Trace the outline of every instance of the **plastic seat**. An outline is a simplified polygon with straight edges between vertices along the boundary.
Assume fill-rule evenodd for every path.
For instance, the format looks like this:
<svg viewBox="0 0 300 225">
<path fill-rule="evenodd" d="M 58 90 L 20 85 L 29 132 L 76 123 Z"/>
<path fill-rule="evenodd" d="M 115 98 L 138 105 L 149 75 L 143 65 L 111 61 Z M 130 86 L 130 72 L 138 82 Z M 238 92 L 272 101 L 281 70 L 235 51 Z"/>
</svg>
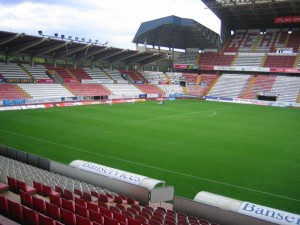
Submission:
<svg viewBox="0 0 300 225">
<path fill-rule="evenodd" d="M 15 221 L 22 224 L 23 222 L 23 216 L 22 205 L 20 203 L 10 200 L 12 199 L 7 199 L 8 207 L 8 212 L 9 218 L 13 219 Z"/>
<path fill-rule="evenodd" d="M 5 196 L 1 195 L 0 196 L 0 214 L 6 216 L 7 216 L 9 212 L 8 209 L 8 205 L 7 198 Z"/>
<path fill-rule="evenodd" d="M 78 198 L 80 197 L 75 196 L 74 200 L 76 204 L 80 205 L 86 208 L 87 208 L 87 203 L 84 199 Z"/>
<path fill-rule="evenodd" d="M 74 202 L 64 199 L 62 199 L 62 204 L 61 208 L 65 209 L 66 210 L 71 211 L 73 214 L 75 211 L 75 207 Z"/>
<path fill-rule="evenodd" d="M 145 217 L 141 215 L 135 215 L 135 219 L 139 220 L 140 222 L 144 224 L 148 224 L 148 219 Z"/>
<path fill-rule="evenodd" d="M 93 224 L 92 220 L 91 222 L 89 218 L 80 216 L 81 215 L 76 214 L 76 225 L 93 225 Z"/>
<path fill-rule="evenodd" d="M 36 181 L 33 181 L 33 187 L 38 191 L 36 192 L 40 195 L 43 195 L 43 185 L 40 183 Z"/>
<path fill-rule="evenodd" d="M 23 219 L 23 223 L 27 225 L 39 225 L 38 212 L 34 210 L 32 210 L 32 209 L 25 206 L 22 206 Z"/>
<path fill-rule="evenodd" d="M 77 214 L 83 217 L 87 218 L 89 217 L 89 213 L 87 209 L 88 208 L 86 208 L 83 206 L 76 204 L 75 205 L 75 214 Z"/>
<path fill-rule="evenodd" d="M 126 215 L 125 215 L 120 212 L 121 213 L 115 212 L 113 212 L 113 218 L 117 220 L 120 224 L 127 224 L 127 219 Z"/>
<path fill-rule="evenodd" d="M 101 213 L 91 210 L 89 210 L 89 219 L 94 222 L 96 222 L 100 224 L 103 224 L 104 220 L 103 222 L 103 217 Z"/>
<path fill-rule="evenodd" d="M 88 210 L 92 210 L 96 212 L 100 212 L 99 208 L 97 204 L 91 202 L 87 202 L 87 208 Z"/>
<path fill-rule="evenodd" d="M 48 202 L 46 202 L 46 212 L 47 216 L 48 216 L 53 219 L 56 220 L 60 220 L 60 208 L 56 205 L 52 204 Z"/>
<path fill-rule="evenodd" d="M 128 225 L 141 225 L 142 224 L 139 220 L 129 217 L 127 217 Z"/>
<path fill-rule="evenodd" d="M 56 225 L 55 220 L 43 214 L 39 213 L 38 215 L 39 225 Z"/>
<path fill-rule="evenodd" d="M 106 208 L 99 206 L 100 213 L 104 216 L 111 218 L 114 217 L 112 215 L 112 211 Z"/>
<path fill-rule="evenodd" d="M 22 191 L 29 193 L 33 195 L 34 194 L 36 194 L 36 189 L 32 187 L 26 185 L 25 182 L 17 180 L 17 182 L 18 194 L 21 190 Z"/>
<path fill-rule="evenodd" d="M 107 225 L 119 225 L 119 222 L 115 219 L 108 217 L 104 215 L 104 224 Z"/>
<path fill-rule="evenodd" d="M 20 191 L 20 194 L 21 204 L 26 206 L 30 208 L 34 207 L 33 206 L 32 195 L 26 192 Z"/>
<path fill-rule="evenodd" d="M 15 193 L 19 193 L 19 190 L 17 186 L 17 180 L 15 178 L 8 176 L 7 177 L 7 181 L 9 186 L 9 190 Z"/>
<path fill-rule="evenodd" d="M 0 192 L 8 191 L 9 189 L 9 185 L 8 185 L 4 183 L 0 182 Z"/>
<path fill-rule="evenodd" d="M 33 209 L 41 213 L 45 214 L 46 212 L 46 205 L 44 200 L 35 196 L 32 196 L 33 205 Z"/>
<path fill-rule="evenodd" d="M 62 208 L 61 209 L 60 211 L 61 215 L 61 222 L 66 225 L 76 225 L 76 217 L 74 213 L 70 211 L 66 210 Z"/>
<path fill-rule="evenodd" d="M 63 197 L 68 200 L 74 200 L 74 193 L 71 191 L 67 189 L 64 189 L 63 193 Z"/>
<path fill-rule="evenodd" d="M 53 190 L 52 189 L 51 187 L 47 185 L 43 185 L 43 196 L 46 196 L 47 197 L 51 195 L 55 195 L 59 196 L 61 195 L 60 193 Z"/>
<path fill-rule="evenodd" d="M 62 203 L 62 198 L 60 196 L 56 195 L 51 195 L 50 193 L 50 203 L 51 203 L 58 206 L 59 207 L 61 207 Z"/>
</svg>

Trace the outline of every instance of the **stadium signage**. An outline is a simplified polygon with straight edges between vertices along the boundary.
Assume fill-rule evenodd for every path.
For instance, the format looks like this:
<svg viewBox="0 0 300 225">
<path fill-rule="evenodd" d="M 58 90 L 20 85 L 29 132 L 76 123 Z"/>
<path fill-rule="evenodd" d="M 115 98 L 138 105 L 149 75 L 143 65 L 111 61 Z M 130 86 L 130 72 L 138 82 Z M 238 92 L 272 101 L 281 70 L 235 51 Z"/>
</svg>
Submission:
<svg viewBox="0 0 300 225">
<path fill-rule="evenodd" d="M 275 24 L 290 23 L 300 23 L 300 16 L 292 16 L 288 17 L 276 17 L 274 18 L 274 22 Z"/>
<path fill-rule="evenodd" d="M 84 162 L 79 165 L 79 168 L 87 171 L 101 175 L 115 179 L 123 181 L 137 185 L 143 180 L 147 178 L 147 177 L 135 174 L 120 170 L 108 167 L 102 165 L 96 164 L 89 162 Z"/>
<path fill-rule="evenodd" d="M 292 225 L 290 224 L 296 225 L 300 225 L 300 215 L 298 215 L 283 211 L 263 206 L 247 202 L 243 202 L 240 207 L 239 209 L 239 213 L 249 216 L 257 218 L 274 223 L 284 225 Z"/>
<path fill-rule="evenodd" d="M 6 81 L 8 83 L 34 83 L 34 79 L 19 78 L 7 78 Z"/>
</svg>

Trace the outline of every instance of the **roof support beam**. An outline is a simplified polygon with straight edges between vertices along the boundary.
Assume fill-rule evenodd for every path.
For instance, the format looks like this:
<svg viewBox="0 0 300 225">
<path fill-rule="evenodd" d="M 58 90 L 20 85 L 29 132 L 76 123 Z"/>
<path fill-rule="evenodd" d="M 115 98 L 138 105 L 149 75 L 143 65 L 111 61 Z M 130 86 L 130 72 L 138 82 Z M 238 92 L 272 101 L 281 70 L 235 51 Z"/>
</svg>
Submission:
<svg viewBox="0 0 300 225">
<path fill-rule="evenodd" d="M 50 46 L 45 46 L 47 47 L 40 48 L 36 50 L 34 50 L 32 55 L 33 57 L 36 56 L 43 55 L 55 50 L 65 46 L 69 44 L 71 42 L 64 42 L 62 43 Z"/>
<path fill-rule="evenodd" d="M 20 33 L 16 34 L 12 36 L 8 37 L 4 37 L 0 38 L 0 46 L 11 41 L 12 41 L 16 39 L 24 36 L 24 33 Z"/>
<path fill-rule="evenodd" d="M 36 40 L 34 40 L 30 42 L 23 43 L 21 44 L 8 49 L 7 54 L 10 54 L 19 53 L 23 51 L 39 44 L 49 40 L 49 37 L 44 37 L 44 38 Z"/>
</svg>

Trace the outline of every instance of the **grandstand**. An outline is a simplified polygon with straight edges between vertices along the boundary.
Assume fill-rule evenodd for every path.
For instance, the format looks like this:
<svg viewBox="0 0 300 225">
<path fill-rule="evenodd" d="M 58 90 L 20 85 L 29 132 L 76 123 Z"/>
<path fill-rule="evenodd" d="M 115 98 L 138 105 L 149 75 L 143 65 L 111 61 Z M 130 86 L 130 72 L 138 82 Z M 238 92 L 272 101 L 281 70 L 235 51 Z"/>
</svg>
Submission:
<svg viewBox="0 0 300 225">
<path fill-rule="evenodd" d="M 4 31 L 0 31 L 0 111 L 82 105 L 109 104 L 125 102 L 168 100 L 191 98 L 201 100 L 287 107 L 300 107 L 300 31 L 299 26 L 300 2 L 291 0 L 258 0 L 250 1 L 242 0 L 236 1 L 202 0 L 222 20 L 222 31 L 220 35 L 203 26 L 194 20 L 170 16 L 142 23 L 132 41 L 137 44 L 145 44 L 171 49 L 167 54 L 147 49 L 143 52 L 95 45 L 89 46 L 90 50 L 86 55 L 85 48 L 89 44 L 72 42 L 72 56 L 65 52 L 65 46 L 71 45 L 70 40 L 50 38 L 45 41 L 40 37 Z M 225 197 L 227 192 L 216 189 L 219 195 L 200 192 L 192 199 L 176 196 L 172 186 L 155 186 L 165 182 L 151 178 L 150 184 L 134 184 L 88 171 L 38 156 L 38 147 L 35 155 L 4 146 L 0 137 L 0 224 L 46 224 L 159 225 L 179 225 L 296 224 L 300 223 L 299 207 L 292 208 L 293 213 L 282 211 L 286 208 L 274 209 L 272 201 L 263 201 L 268 206 L 262 206 Z M 260 210 L 270 210 L 264 215 L 254 215 L 248 212 L 256 207 Z M 134 137 L 123 145 L 131 145 L 138 140 Z M 110 125 L 119 126 L 118 122 L 105 121 Z M 180 131 L 170 134 L 180 138 Z M 111 134 L 107 143 L 113 140 L 115 134 Z M 174 53 L 175 49 L 181 49 L 185 52 Z M 211 116 L 217 112 L 207 109 Z M 160 118 L 168 118 L 173 116 L 166 114 Z M 293 173 L 297 172 L 300 166 L 295 166 Z M 122 108 L 119 112 L 119 118 L 123 116 Z M 74 65 L 67 64 L 75 59 Z M 60 113 L 54 112 L 53 119 Z M 80 115 L 74 115 L 71 116 L 81 119 Z M 134 130 L 141 126 L 138 122 Z M 36 42 L 33 46 L 26 44 Z M 131 117 L 137 116 L 135 111 Z M 137 129 L 137 137 L 141 135 Z M 155 129 L 149 125 L 149 130 Z"/>
</svg>

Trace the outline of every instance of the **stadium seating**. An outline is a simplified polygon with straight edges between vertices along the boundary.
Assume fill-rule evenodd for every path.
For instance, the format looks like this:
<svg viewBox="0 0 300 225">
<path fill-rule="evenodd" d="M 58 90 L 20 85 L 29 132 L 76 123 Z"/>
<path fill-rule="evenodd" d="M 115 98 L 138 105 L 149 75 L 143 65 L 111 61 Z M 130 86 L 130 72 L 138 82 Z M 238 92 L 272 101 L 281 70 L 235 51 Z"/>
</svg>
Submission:
<svg viewBox="0 0 300 225">
<path fill-rule="evenodd" d="M 60 84 L 18 84 L 18 86 L 31 96 L 31 97 L 35 99 L 42 98 L 69 97 L 74 97 L 74 95 Z"/>
<path fill-rule="evenodd" d="M 277 76 L 275 81 L 272 87 L 271 92 L 279 94 L 278 101 L 289 102 L 296 102 L 300 88 L 300 77 L 281 76 Z"/>
<path fill-rule="evenodd" d="M 142 72 L 142 74 L 148 82 L 148 83 L 153 84 L 157 84 L 164 83 L 164 85 L 167 81 L 168 82 L 166 75 L 162 72 L 148 71 L 146 71 Z"/>
<path fill-rule="evenodd" d="M 140 89 L 143 93 L 150 94 L 158 94 L 165 95 L 165 94 L 161 89 L 154 85 L 150 84 L 137 84 L 136 87 Z"/>
<path fill-rule="evenodd" d="M 104 84 L 104 85 L 107 89 L 111 91 L 112 95 L 116 95 L 121 96 L 125 95 L 128 96 L 132 96 L 136 95 L 143 94 L 143 92 L 137 88 L 137 87 L 132 84 Z"/>
<path fill-rule="evenodd" d="M 239 53 L 237 57 L 233 64 L 233 66 L 243 66 L 260 67 L 263 61 L 264 56 L 265 56 L 264 54 L 248 53 Z"/>
<path fill-rule="evenodd" d="M 110 80 L 111 78 L 104 72 L 100 69 L 93 68 L 95 69 L 88 68 L 84 68 L 84 70 L 89 76 L 90 77 L 93 79 L 104 80 Z"/>
<path fill-rule="evenodd" d="M 296 61 L 296 56 L 286 55 L 281 54 L 277 54 L 275 55 L 268 55 L 264 64 L 264 67 L 279 67 L 288 68 L 292 68 L 294 67 L 295 59 Z"/>
<path fill-rule="evenodd" d="M 17 85 L 13 84 L 1 84 L 0 82 L 0 100 L 4 100 L 4 99 L 8 100 L 13 99 L 23 99 L 30 98 L 30 96 L 20 88 Z"/>
<path fill-rule="evenodd" d="M 105 96 L 110 95 L 110 91 L 109 91 L 101 85 L 99 84 L 90 84 L 72 83 L 67 83 L 63 85 L 69 90 L 76 96 Z"/>
<path fill-rule="evenodd" d="M 120 70 L 120 72 L 124 77 L 124 74 L 126 78 L 127 76 L 127 80 L 130 79 L 132 83 L 146 82 L 145 78 L 140 74 L 136 71 L 130 71 L 124 70 Z"/>
<path fill-rule="evenodd" d="M 210 92 L 207 94 L 210 96 L 227 97 L 236 98 L 240 96 L 243 91 L 247 81 L 248 80 L 250 75 L 240 74 L 223 74 L 218 81 L 214 86 Z"/>
<path fill-rule="evenodd" d="M 197 58 L 199 53 L 195 52 L 190 52 L 185 53 L 181 53 L 174 63 L 177 64 L 175 63 L 182 64 L 195 64 Z"/>
<path fill-rule="evenodd" d="M 81 81 L 81 80 L 86 79 L 92 79 L 86 71 L 81 68 L 76 68 L 78 69 L 72 68 L 68 68 L 67 70 L 73 74 L 77 79 Z"/>
<path fill-rule="evenodd" d="M 61 67 L 57 67 L 49 66 L 48 65 L 46 66 L 47 70 L 54 71 L 55 71 L 57 75 L 58 75 L 64 80 L 66 79 L 67 80 L 69 79 L 74 80 L 76 81 L 77 79 L 75 77 L 71 76 L 71 75 L 65 68 Z"/>
<path fill-rule="evenodd" d="M 4 78 L 17 78 L 30 79 L 31 77 L 29 76 L 24 72 L 20 66 L 14 63 L 6 64 L 2 62 L 0 62 L 0 72 Z"/>
<path fill-rule="evenodd" d="M 34 79 L 48 79 L 50 78 L 46 73 L 47 70 L 45 66 L 43 65 L 39 65 L 31 66 L 28 64 L 22 64 L 22 65 L 30 74 Z"/>
<path fill-rule="evenodd" d="M 127 196 L 119 195 L 106 189 L 101 189 L 102 191 L 105 190 L 106 194 L 111 193 L 110 196 L 114 195 L 114 202 L 108 203 L 92 202 L 76 197 L 75 200 L 68 200 L 62 196 L 50 194 L 50 197 L 44 197 L 38 193 L 32 195 L 21 191 L 19 195 L 14 195 L 8 194 L 9 190 L 5 190 L 3 195 L 0 191 L 0 213 L 5 216 L 19 223 L 43 225 L 51 224 L 56 225 L 62 224 L 83 225 L 87 224 L 91 225 L 95 224 L 116 225 L 144 224 L 163 225 L 182 225 L 180 224 L 193 225 L 210 224 L 209 222 L 200 218 L 192 217 L 185 214 L 158 206 L 153 208 L 149 206 L 141 206 L 133 199 Z M 35 175 L 31 179 L 36 179 L 39 174 L 49 181 L 46 177 L 57 178 L 61 179 L 60 184 L 65 180 L 71 185 L 70 189 L 75 188 L 71 184 L 81 184 L 82 187 L 89 187 L 95 190 L 100 188 L 91 185 L 33 167 L 15 160 L 0 156 L 0 163 L 5 166 L 0 168 L 1 174 L 11 173 L 11 175 L 18 173 L 26 174 L 31 173 Z M 80 202 L 76 198 L 81 199 L 81 204 L 76 204 Z M 56 204 L 59 198 L 61 204 Z M 131 199 L 133 204 L 129 204 L 129 199 Z M 23 168 L 19 172 L 18 168 Z M 206 221 L 207 223 L 201 222 Z"/>
<path fill-rule="evenodd" d="M 256 98 L 257 91 L 258 92 L 271 92 L 272 88 L 273 85 L 276 79 L 276 76 L 262 75 L 258 75 L 255 82 L 249 92 L 246 97 L 248 99 L 252 99 Z"/>
</svg>

